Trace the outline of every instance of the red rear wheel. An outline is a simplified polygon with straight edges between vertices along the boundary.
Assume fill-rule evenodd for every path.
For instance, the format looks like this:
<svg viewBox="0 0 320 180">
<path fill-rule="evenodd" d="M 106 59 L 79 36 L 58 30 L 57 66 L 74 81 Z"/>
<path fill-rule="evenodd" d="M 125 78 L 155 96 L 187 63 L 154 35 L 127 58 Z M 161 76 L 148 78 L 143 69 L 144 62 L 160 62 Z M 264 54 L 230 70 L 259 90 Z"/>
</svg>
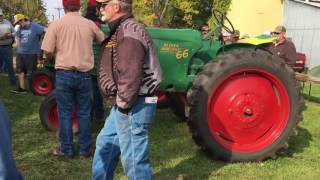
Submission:
<svg viewBox="0 0 320 180">
<path fill-rule="evenodd" d="M 226 148 L 233 151 L 242 152 L 253 152 L 261 150 L 270 145 L 281 135 L 288 121 L 290 105 L 288 95 L 285 87 L 276 76 L 266 71 L 258 69 L 242 69 L 231 74 L 224 79 L 210 95 L 207 108 L 208 124 L 212 134 L 217 141 Z"/>
<path fill-rule="evenodd" d="M 259 161 L 269 157 L 275 157 L 277 151 L 283 147 L 287 147 L 287 143 L 290 136 L 294 134 L 297 124 L 302 118 L 303 99 L 300 93 L 300 85 L 294 78 L 294 72 L 279 58 L 261 50 L 244 49 L 229 52 L 219 55 L 216 62 L 210 62 L 206 64 L 203 72 L 198 75 L 188 93 L 188 97 L 189 115 L 188 124 L 193 135 L 194 141 L 213 157 L 229 161 Z"/>
</svg>

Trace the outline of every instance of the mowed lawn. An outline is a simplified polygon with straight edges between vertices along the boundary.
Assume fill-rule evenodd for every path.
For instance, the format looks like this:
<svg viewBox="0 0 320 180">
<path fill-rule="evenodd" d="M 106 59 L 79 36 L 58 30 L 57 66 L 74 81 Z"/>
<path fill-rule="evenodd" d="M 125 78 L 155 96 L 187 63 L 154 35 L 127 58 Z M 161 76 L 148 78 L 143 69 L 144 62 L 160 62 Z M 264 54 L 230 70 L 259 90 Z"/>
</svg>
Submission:
<svg viewBox="0 0 320 180">
<path fill-rule="evenodd" d="M 196 146 L 191 137 L 186 123 L 180 123 L 176 117 L 167 109 L 157 111 L 156 119 L 151 128 L 150 135 L 151 151 L 151 155 L 155 179 L 165 180 L 178 179 L 178 180 L 227 179 L 319 179 L 320 173 L 320 86 L 312 85 L 312 98 L 306 101 L 306 107 L 304 113 L 304 121 L 299 124 L 299 134 L 291 139 L 289 143 L 289 149 L 280 152 L 278 158 L 274 160 L 270 159 L 259 163 L 228 163 L 211 159 L 207 156 Z M 39 119 L 38 110 L 43 97 L 36 97 L 29 92 L 27 95 L 15 95 L 10 93 L 9 90 L 16 87 L 10 87 L 7 81 L 7 75 L 0 74 L 0 98 L 4 103 L 8 110 L 12 121 L 12 133 L 14 154 L 18 167 L 21 171 L 27 180 L 44 180 L 48 179 L 61 180 L 69 180 L 90 179 L 92 158 L 81 160 L 75 158 L 71 160 L 63 160 L 52 156 L 49 152 L 52 147 L 57 145 L 56 134 L 47 132 L 42 126 Z M 126 179 L 119 163 L 115 179 Z M 94 134 L 95 138 L 102 125 L 93 124 Z"/>
</svg>

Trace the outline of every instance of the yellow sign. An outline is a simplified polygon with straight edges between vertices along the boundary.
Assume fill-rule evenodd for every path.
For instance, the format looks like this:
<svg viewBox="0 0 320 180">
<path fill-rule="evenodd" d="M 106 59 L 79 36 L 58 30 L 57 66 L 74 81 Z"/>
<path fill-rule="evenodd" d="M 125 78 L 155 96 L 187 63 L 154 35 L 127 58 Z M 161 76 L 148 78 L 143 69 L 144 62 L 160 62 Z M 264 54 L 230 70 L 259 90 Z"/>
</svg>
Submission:
<svg viewBox="0 0 320 180">
<path fill-rule="evenodd" d="M 174 44 L 164 43 L 160 50 L 160 51 L 165 52 L 171 52 L 176 54 L 176 58 L 179 60 L 181 59 L 185 59 L 189 57 L 189 49 L 180 49 L 180 48 L 179 44 Z"/>
<path fill-rule="evenodd" d="M 183 50 L 178 50 L 176 53 L 176 57 L 177 59 L 181 59 L 184 58 L 184 59 L 188 57 L 189 55 L 189 49 L 185 49 Z"/>
<path fill-rule="evenodd" d="M 179 49 L 179 44 L 172 44 L 167 43 L 163 44 L 163 45 L 160 50 L 162 51 L 169 52 L 177 52 Z"/>
</svg>

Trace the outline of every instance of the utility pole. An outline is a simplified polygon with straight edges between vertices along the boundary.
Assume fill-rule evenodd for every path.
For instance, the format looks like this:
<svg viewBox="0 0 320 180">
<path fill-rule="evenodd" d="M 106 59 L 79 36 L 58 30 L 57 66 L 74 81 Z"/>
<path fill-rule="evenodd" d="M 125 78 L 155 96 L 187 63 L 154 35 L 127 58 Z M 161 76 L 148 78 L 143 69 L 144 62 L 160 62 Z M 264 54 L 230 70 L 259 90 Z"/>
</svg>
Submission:
<svg viewBox="0 0 320 180">
<path fill-rule="evenodd" d="M 56 8 L 55 8 L 58 12 L 58 16 L 60 19 L 60 11 L 64 8 L 58 7 Z"/>
</svg>

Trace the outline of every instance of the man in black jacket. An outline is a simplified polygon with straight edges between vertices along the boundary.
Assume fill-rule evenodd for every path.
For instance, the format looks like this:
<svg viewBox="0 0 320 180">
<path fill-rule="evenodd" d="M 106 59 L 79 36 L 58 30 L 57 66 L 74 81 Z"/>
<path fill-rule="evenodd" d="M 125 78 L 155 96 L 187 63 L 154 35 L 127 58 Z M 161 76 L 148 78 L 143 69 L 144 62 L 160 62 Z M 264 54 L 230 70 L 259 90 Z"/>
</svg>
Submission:
<svg viewBox="0 0 320 180">
<path fill-rule="evenodd" d="M 98 75 L 101 91 L 105 97 L 109 99 L 113 106 L 104 127 L 99 134 L 96 143 L 96 149 L 93 162 L 93 179 L 112 179 L 120 154 L 122 163 L 126 175 L 132 180 L 140 179 L 147 180 L 152 179 L 152 171 L 149 156 L 149 151 L 148 134 L 149 126 L 154 117 L 156 109 L 157 98 L 154 93 L 162 79 L 162 72 L 156 54 L 155 48 L 149 35 L 142 24 L 138 23 L 133 17 L 131 12 L 132 8 L 132 0 L 97 0 L 101 5 L 100 10 L 102 14 L 102 19 L 108 22 L 111 31 L 110 36 L 103 48 L 101 60 L 98 70 Z"/>
<path fill-rule="evenodd" d="M 286 39 L 286 28 L 283 26 L 277 26 L 276 29 L 271 33 L 277 37 L 277 41 L 267 48 L 275 55 L 278 56 L 283 59 L 286 63 L 287 64 L 292 67 L 294 66 L 297 59 L 297 54 L 295 46 L 292 42 Z"/>
</svg>

